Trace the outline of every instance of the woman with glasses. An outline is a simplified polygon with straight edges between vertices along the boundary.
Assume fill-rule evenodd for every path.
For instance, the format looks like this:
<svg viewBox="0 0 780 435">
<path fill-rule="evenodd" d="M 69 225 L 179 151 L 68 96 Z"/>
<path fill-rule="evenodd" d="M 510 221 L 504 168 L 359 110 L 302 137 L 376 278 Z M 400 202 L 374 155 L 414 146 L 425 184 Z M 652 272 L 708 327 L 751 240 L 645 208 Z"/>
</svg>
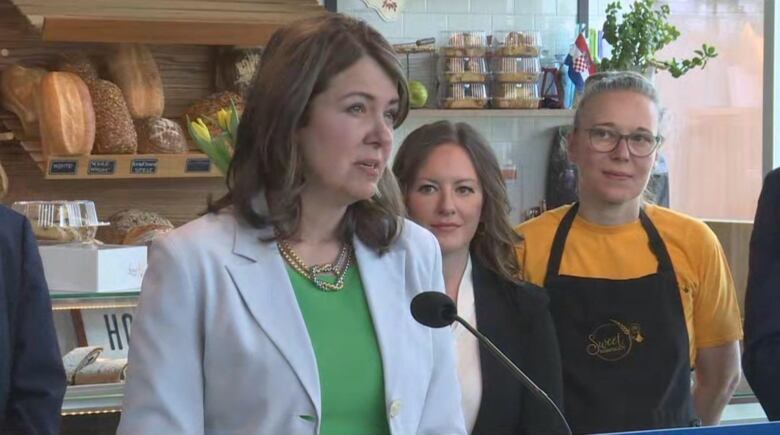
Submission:
<svg viewBox="0 0 780 435">
<path fill-rule="evenodd" d="M 658 132 L 664 113 L 653 85 L 637 73 L 614 72 L 594 75 L 588 80 L 568 140 L 569 159 L 578 167 L 579 202 L 552 210 L 516 228 L 525 238 L 517 253 L 526 280 L 548 288 L 562 358 L 565 413 L 575 434 L 718 424 L 722 411 L 740 380 L 739 343 L 742 334 L 734 284 L 719 242 L 707 226 L 694 218 L 644 202 L 642 198 L 662 140 Z"/>
</svg>

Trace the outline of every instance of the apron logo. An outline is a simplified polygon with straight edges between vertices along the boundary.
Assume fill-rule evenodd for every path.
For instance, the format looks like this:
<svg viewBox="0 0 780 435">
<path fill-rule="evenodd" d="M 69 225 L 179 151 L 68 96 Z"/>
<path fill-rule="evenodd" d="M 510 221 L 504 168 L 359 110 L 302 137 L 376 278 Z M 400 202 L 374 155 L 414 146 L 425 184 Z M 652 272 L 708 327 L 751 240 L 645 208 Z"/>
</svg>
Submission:
<svg viewBox="0 0 780 435">
<path fill-rule="evenodd" d="M 590 355 L 606 361 L 618 361 L 628 356 L 631 351 L 633 342 L 641 343 L 645 340 L 641 333 L 639 324 L 631 324 L 629 328 L 619 321 L 610 319 L 610 323 L 603 324 L 597 327 L 588 337 L 589 344 L 586 347 L 586 352 Z"/>
</svg>

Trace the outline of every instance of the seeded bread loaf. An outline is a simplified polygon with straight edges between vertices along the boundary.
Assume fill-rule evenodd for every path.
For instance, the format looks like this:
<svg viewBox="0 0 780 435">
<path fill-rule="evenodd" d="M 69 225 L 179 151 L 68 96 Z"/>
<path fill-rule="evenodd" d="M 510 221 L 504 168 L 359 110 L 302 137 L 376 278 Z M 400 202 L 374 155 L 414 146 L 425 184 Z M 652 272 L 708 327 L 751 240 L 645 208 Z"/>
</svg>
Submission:
<svg viewBox="0 0 780 435">
<path fill-rule="evenodd" d="M 134 228 L 147 225 L 157 225 L 164 227 L 173 228 L 172 222 L 157 213 L 145 211 L 137 209 L 126 209 L 113 214 L 108 220 L 111 225 L 101 227 L 97 238 L 107 244 L 122 244 L 130 231 Z"/>
<path fill-rule="evenodd" d="M 68 53 L 61 56 L 56 69 L 59 71 L 69 72 L 77 75 L 88 84 L 92 81 L 99 79 L 97 68 L 93 60 L 83 53 Z"/>
<path fill-rule="evenodd" d="M 105 80 L 97 79 L 87 83 L 92 100 L 95 113 L 96 133 L 93 154 L 130 154 L 135 153 L 138 145 L 137 135 L 127 106 L 120 88 L 115 84 Z"/>
<path fill-rule="evenodd" d="M 154 239 L 171 231 L 172 227 L 166 225 L 154 224 L 135 226 L 128 231 L 122 243 L 125 245 L 142 245 L 149 244 Z"/>
<path fill-rule="evenodd" d="M 176 122 L 169 119 L 158 117 L 150 117 L 141 120 L 137 120 L 135 124 L 138 135 L 138 153 L 145 154 L 153 154 L 160 153 L 167 154 L 184 153 L 188 151 L 188 146 L 184 132 L 180 125 Z"/>
</svg>

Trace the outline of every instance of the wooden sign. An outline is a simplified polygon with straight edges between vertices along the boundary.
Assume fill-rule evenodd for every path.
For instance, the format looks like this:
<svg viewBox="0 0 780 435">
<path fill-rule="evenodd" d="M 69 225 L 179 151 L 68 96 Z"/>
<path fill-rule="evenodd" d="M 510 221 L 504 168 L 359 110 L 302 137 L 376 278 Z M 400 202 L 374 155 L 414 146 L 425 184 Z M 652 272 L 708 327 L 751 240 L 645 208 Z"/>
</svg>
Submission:
<svg viewBox="0 0 780 435">
<path fill-rule="evenodd" d="M 406 0 L 364 0 L 365 4 L 376 11 L 384 21 L 390 22 L 398 20 L 405 6 Z"/>
<path fill-rule="evenodd" d="M 81 320 L 83 324 L 83 330 L 87 346 L 98 346 L 103 347 L 102 358 L 126 358 L 130 340 L 130 335 L 133 318 L 133 308 L 113 308 L 111 309 L 87 309 L 81 310 Z"/>
</svg>

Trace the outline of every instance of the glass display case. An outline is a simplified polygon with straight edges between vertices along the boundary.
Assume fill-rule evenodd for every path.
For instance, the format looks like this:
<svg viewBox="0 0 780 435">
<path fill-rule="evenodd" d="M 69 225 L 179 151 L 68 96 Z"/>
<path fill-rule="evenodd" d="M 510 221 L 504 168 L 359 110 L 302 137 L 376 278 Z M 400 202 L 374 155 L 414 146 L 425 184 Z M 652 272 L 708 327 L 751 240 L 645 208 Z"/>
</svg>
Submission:
<svg viewBox="0 0 780 435">
<path fill-rule="evenodd" d="M 139 290 L 123 292 L 96 293 L 51 292 L 51 301 L 58 341 L 66 369 L 69 384 L 66 392 L 62 409 L 62 416 L 79 416 L 95 414 L 120 413 L 122 405 L 127 354 L 133 313 L 138 300 Z"/>
</svg>

